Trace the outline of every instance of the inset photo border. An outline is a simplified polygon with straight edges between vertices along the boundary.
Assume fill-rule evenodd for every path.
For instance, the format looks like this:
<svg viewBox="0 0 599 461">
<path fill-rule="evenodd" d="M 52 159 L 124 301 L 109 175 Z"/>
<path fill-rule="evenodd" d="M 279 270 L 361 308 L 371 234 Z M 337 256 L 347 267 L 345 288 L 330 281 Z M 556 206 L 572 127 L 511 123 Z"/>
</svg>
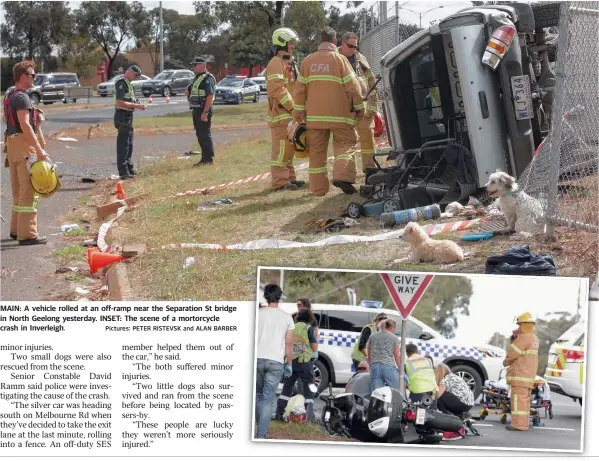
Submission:
<svg viewBox="0 0 599 461">
<path fill-rule="evenodd" d="M 589 280 L 585 278 L 512 276 L 272 267 L 259 267 L 257 277 L 253 424 L 252 441 L 418 446 L 446 448 L 582 453 L 584 444 L 586 354 L 585 349 L 589 315 Z"/>
</svg>

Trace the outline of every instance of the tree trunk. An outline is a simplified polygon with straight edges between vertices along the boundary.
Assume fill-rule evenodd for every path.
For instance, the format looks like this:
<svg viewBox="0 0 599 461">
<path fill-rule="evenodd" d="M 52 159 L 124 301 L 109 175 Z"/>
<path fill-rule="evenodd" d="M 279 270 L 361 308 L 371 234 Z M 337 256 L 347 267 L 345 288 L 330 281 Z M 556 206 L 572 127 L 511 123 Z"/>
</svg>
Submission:
<svg viewBox="0 0 599 461">
<path fill-rule="evenodd" d="M 282 15 L 284 5 L 284 1 L 278 1 L 276 2 L 275 15 L 275 24 L 279 24 L 283 27 L 283 13 Z"/>
<path fill-rule="evenodd" d="M 251 78 L 252 78 L 252 73 L 254 65 L 252 64 L 250 64 L 249 67 L 248 77 Z"/>
</svg>

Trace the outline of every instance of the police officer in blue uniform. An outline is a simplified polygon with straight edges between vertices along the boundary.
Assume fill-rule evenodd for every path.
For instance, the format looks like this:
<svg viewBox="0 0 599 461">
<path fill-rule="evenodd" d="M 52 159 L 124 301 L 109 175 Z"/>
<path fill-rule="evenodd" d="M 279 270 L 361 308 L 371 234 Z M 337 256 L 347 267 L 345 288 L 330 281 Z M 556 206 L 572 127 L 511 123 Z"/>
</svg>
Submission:
<svg viewBox="0 0 599 461">
<path fill-rule="evenodd" d="M 133 113 L 136 109 L 145 110 L 146 105 L 142 104 L 135 98 L 134 89 L 130 82 L 137 79 L 141 74 L 141 69 L 136 65 L 131 65 L 121 77 L 116 80 L 114 94 L 115 113 L 114 118 L 114 126 L 118 130 L 117 141 L 117 162 L 118 172 L 121 179 L 131 179 L 136 175 L 131 158 L 133 151 Z"/>
<path fill-rule="evenodd" d="M 216 81 L 213 75 L 206 71 L 206 60 L 200 57 L 196 57 L 191 65 L 196 75 L 194 79 L 187 89 L 186 94 L 192 114 L 193 122 L 197 137 L 202 153 L 202 157 L 200 161 L 192 166 L 212 165 L 214 157 L 214 146 L 211 134 L 211 121 L 213 110 L 212 106 L 214 101 L 214 97 Z"/>
</svg>

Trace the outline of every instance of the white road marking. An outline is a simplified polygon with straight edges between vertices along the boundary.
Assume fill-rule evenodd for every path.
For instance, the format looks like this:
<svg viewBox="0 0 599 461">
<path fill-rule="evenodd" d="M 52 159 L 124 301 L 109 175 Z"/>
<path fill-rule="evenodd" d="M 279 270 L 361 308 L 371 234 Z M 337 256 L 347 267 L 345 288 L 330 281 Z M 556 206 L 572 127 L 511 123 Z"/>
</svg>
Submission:
<svg viewBox="0 0 599 461">
<path fill-rule="evenodd" d="M 494 425 L 492 424 L 473 424 L 473 426 L 482 427 L 494 427 Z"/>
<path fill-rule="evenodd" d="M 535 426 L 532 428 L 537 429 L 549 430 L 568 431 L 575 431 L 575 429 L 569 428 L 561 428 L 545 427 L 541 427 Z"/>
</svg>

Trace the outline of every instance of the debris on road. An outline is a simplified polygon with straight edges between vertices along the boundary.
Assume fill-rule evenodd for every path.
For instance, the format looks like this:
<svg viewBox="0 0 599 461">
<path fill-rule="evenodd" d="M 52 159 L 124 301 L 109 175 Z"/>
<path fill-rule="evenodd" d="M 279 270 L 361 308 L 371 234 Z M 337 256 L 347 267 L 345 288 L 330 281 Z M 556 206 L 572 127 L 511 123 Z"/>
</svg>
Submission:
<svg viewBox="0 0 599 461">
<path fill-rule="evenodd" d="M 205 203 L 200 205 L 197 209 L 199 211 L 203 211 L 210 210 L 223 205 L 230 205 L 234 203 L 231 199 L 225 198 Z"/>
<path fill-rule="evenodd" d="M 89 178 L 83 177 L 85 178 L 81 178 L 81 182 L 84 183 L 96 183 L 96 180 L 91 178 Z"/>
<path fill-rule="evenodd" d="M 58 230 L 61 232 L 66 232 L 75 229 L 80 229 L 79 225 L 77 224 L 67 224 L 59 226 Z"/>
<path fill-rule="evenodd" d="M 195 258 L 193 257 L 187 257 L 184 262 L 183 267 L 185 269 L 195 264 L 196 262 Z"/>
<path fill-rule="evenodd" d="M 64 142 L 77 142 L 78 140 L 74 138 L 70 137 L 58 137 L 57 140 Z"/>
</svg>

